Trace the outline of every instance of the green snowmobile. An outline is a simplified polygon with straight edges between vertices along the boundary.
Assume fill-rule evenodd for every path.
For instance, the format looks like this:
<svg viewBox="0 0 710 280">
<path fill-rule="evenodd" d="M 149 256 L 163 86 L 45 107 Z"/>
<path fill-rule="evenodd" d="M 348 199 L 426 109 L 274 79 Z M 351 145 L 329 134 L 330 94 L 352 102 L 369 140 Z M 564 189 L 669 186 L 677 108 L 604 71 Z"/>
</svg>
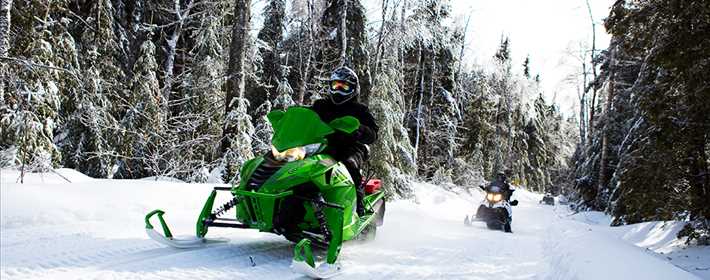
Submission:
<svg viewBox="0 0 710 280">
<path fill-rule="evenodd" d="M 348 116 L 336 119 L 326 125 L 313 110 L 302 107 L 292 107 L 285 111 L 273 111 L 266 115 L 274 130 L 271 153 L 246 161 L 241 169 L 239 182 L 229 187 L 214 187 L 197 219 L 195 239 L 181 240 L 173 237 L 163 217 L 165 212 L 156 209 L 145 216 L 146 230 L 151 238 L 163 244 L 178 248 L 191 248 L 201 246 L 210 241 L 204 238 L 210 227 L 224 227 L 252 229 L 279 234 L 296 243 L 291 268 L 296 272 L 315 278 L 329 278 L 340 272 L 341 268 L 336 262 L 343 242 L 349 240 L 374 238 L 377 226 L 382 225 L 385 211 L 384 195 L 379 179 L 367 180 L 364 199 L 365 215 L 359 216 L 356 212 L 356 191 L 354 182 L 343 164 L 336 161 L 329 155 L 321 153 L 327 146 L 326 136 L 338 130 L 348 134 L 354 132 L 360 125 L 356 118 Z M 233 198 L 213 211 L 217 191 L 230 191 Z M 311 244 L 327 250 L 325 262 L 317 266 L 312 252 Z M 149 221 L 156 215 L 163 229 L 164 235 L 156 231 Z M 236 219 L 221 217 L 232 208 L 236 209 Z"/>
</svg>

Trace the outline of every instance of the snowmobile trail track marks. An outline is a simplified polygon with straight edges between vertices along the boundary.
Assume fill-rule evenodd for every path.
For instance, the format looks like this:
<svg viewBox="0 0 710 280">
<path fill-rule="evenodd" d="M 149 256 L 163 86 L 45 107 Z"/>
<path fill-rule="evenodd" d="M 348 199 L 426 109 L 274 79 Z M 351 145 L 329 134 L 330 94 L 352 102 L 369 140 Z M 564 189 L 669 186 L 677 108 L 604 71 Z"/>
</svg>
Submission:
<svg viewBox="0 0 710 280">
<path fill-rule="evenodd" d="M 167 248 L 154 241 L 146 239 L 104 239 L 95 237 L 90 234 L 68 229 L 73 227 L 53 228 L 54 232 L 68 232 L 68 234 L 39 234 L 43 232 L 23 229 L 3 230 L 3 238 L 8 237 L 31 236 L 32 231 L 41 237 L 31 241 L 14 241 L 7 247 L 3 244 L 2 256 L 3 264 L 0 273 L 3 279 L 47 278 L 72 275 L 74 273 L 87 271 L 90 279 L 118 273 L 129 278 L 160 278 L 163 271 L 181 271 L 181 273 L 167 278 L 195 279 L 200 278 L 222 278 L 232 275 L 250 276 L 269 275 L 282 278 L 291 274 L 287 269 L 292 253 L 292 246 L 290 242 L 278 238 L 254 239 L 241 240 L 236 243 L 220 243 L 193 249 L 183 249 Z M 284 266 L 280 274 L 273 274 L 273 267 Z"/>
</svg>

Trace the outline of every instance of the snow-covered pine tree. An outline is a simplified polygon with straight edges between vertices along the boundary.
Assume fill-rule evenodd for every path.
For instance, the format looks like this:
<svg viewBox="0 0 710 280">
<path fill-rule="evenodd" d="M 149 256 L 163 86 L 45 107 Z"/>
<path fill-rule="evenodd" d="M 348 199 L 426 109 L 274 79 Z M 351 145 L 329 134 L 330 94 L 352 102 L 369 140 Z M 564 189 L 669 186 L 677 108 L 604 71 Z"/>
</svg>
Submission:
<svg viewBox="0 0 710 280">
<path fill-rule="evenodd" d="M 615 37 L 623 39 L 622 44 L 610 45 L 610 57 L 622 53 L 642 58 L 642 63 L 631 89 L 631 101 L 635 109 L 636 121 L 624 139 L 621 149 L 622 155 L 614 180 L 619 187 L 612 198 L 616 200 L 614 204 L 618 224 L 649 220 L 679 218 L 692 221 L 682 233 L 701 243 L 708 243 L 710 235 L 708 196 L 710 185 L 708 154 L 709 139 L 707 125 L 710 121 L 709 89 L 702 85 L 710 78 L 707 64 L 708 48 L 697 46 L 710 46 L 710 24 L 706 19 L 710 9 L 703 1 L 679 1 L 667 0 L 646 2 L 627 6 L 624 0 L 616 3 L 606 23 L 607 27 Z M 609 67 L 610 91 L 615 90 L 617 68 Z M 660 158 L 664 161 L 653 160 Z"/>
<path fill-rule="evenodd" d="M 550 155 L 555 152 L 549 145 L 551 131 L 549 131 L 550 113 L 550 106 L 547 105 L 541 94 L 534 100 L 534 105 L 535 117 L 529 121 L 525 129 L 529 139 L 527 152 L 528 156 L 529 168 L 526 172 L 527 176 L 528 187 L 539 192 L 545 192 L 551 185 L 551 181 L 547 169 L 550 165 L 551 160 Z"/>
<path fill-rule="evenodd" d="M 117 147 L 117 151 L 119 158 L 119 168 L 115 176 L 122 178 L 131 178 L 161 175 L 166 166 L 168 160 L 164 154 L 173 147 L 165 147 L 170 143 L 164 143 L 162 135 L 166 130 L 165 114 L 161 107 L 164 97 L 161 93 L 157 76 L 158 64 L 155 58 L 155 46 L 149 38 L 143 42 L 137 59 L 132 70 L 133 76 L 130 82 L 130 89 L 125 93 L 124 102 L 120 104 L 123 110 L 119 131 L 120 142 Z"/>
<path fill-rule="evenodd" d="M 495 131 L 495 101 L 491 92 L 491 87 L 487 82 L 487 78 L 483 72 L 472 71 L 461 76 L 461 84 L 462 92 L 466 94 L 466 98 L 461 99 L 466 103 L 461 105 L 463 109 L 462 142 L 460 151 L 460 155 L 465 158 L 475 166 L 479 166 L 482 176 L 493 173 L 493 164 L 491 159 L 495 151 L 492 148 L 494 144 L 493 139 Z"/>
<path fill-rule="evenodd" d="M 76 73 L 73 72 L 77 66 L 73 41 L 69 37 L 63 22 L 56 21 L 53 16 L 62 17 L 47 12 L 62 8 L 63 3 L 48 6 L 37 3 L 15 3 L 12 7 L 8 1 L 2 1 L 3 17 L 10 13 L 11 17 L 20 19 L 13 24 L 28 29 L 27 35 L 13 40 L 13 48 L 3 47 L 2 72 L 3 77 L 13 77 L 13 81 L 7 80 L 7 84 L 3 83 L 0 123 L 4 164 L 23 166 L 23 170 L 46 170 L 57 166 L 61 159 L 61 154 L 54 141 L 55 129 L 63 122 L 60 113 L 65 86 L 71 84 L 76 85 Z M 45 15 L 39 24 L 30 19 L 43 10 Z M 8 30 L 3 40 L 10 42 Z M 10 23 L 8 18 L 6 25 L 8 29 Z"/>
<path fill-rule="evenodd" d="M 211 171 L 218 168 L 221 157 L 219 145 L 222 134 L 222 122 L 224 118 L 224 101 L 225 95 L 223 89 L 227 54 L 224 46 L 229 40 L 228 27 L 225 22 L 231 6 L 229 1 L 216 1 L 193 6 L 193 20 L 187 20 L 184 28 L 185 40 L 190 39 L 184 46 L 190 48 L 188 53 L 177 57 L 190 64 L 180 67 L 181 74 L 175 77 L 180 83 L 174 87 L 173 99 L 170 103 L 172 115 L 168 120 L 170 127 L 168 137 L 178 150 L 171 154 L 171 174 L 184 180 L 200 182 L 204 182 L 209 179 Z"/>
<path fill-rule="evenodd" d="M 321 81 L 312 79 L 316 71 L 313 63 L 318 46 L 320 44 L 317 40 L 317 34 L 320 23 L 319 19 L 322 12 L 320 1 L 312 0 L 291 2 L 287 17 L 288 19 L 285 24 L 287 33 L 281 44 L 282 51 L 287 54 L 284 64 L 289 66 L 284 74 L 289 84 L 294 92 L 292 98 L 295 103 L 300 105 L 307 104 L 312 94 L 317 94 L 316 92 L 321 89 Z"/>
<path fill-rule="evenodd" d="M 281 60 L 281 42 L 283 39 L 284 28 L 286 13 L 286 2 L 283 0 L 270 0 L 264 9 L 263 14 L 265 20 L 262 28 L 259 32 L 257 36 L 259 44 L 258 50 L 261 55 L 263 64 L 262 67 L 262 75 L 261 80 L 263 84 L 257 91 L 247 93 L 247 97 L 255 108 L 260 106 L 265 100 L 272 101 L 276 98 L 276 89 L 284 77 Z"/>
<path fill-rule="evenodd" d="M 426 163 L 421 163 L 432 167 L 436 173 L 439 168 L 442 175 L 442 171 L 446 170 L 450 173 L 455 164 L 455 152 L 458 148 L 458 133 L 459 115 L 458 106 L 452 92 L 442 88 L 437 88 L 438 93 L 433 96 L 432 105 L 430 112 L 432 117 L 430 129 L 426 132 L 430 143 L 427 151 L 431 153 Z M 450 177 L 449 181 L 453 181 Z"/>
<path fill-rule="evenodd" d="M 416 164 L 414 160 L 414 151 L 409 142 L 408 134 L 402 123 L 405 111 L 403 99 L 404 95 L 400 92 L 401 88 L 397 82 L 399 73 L 394 65 L 383 64 L 382 71 L 376 77 L 369 105 L 372 112 L 380 128 L 377 142 L 372 145 L 369 165 L 378 177 L 382 179 L 385 187 L 395 197 L 408 197 L 412 195 L 410 183 L 411 178 L 416 172 Z"/>
<path fill-rule="evenodd" d="M 437 1 L 422 1 L 414 4 L 412 14 L 402 20 L 401 29 L 405 30 L 402 45 L 401 59 L 405 76 L 401 83 L 405 94 L 405 102 L 407 110 L 406 121 L 412 143 L 416 151 L 415 158 L 419 174 L 425 177 L 431 177 L 439 166 L 435 162 L 440 162 L 430 157 L 442 155 L 434 152 L 435 144 L 445 150 L 442 162 L 454 163 L 454 154 L 446 152 L 456 146 L 454 141 L 447 141 L 455 139 L 456 134 L 441 136 L 455 130 L 460 119 L 459 109 L 457 105 L 454 87 L 455 61 L 452 49 L 459 45 L 459 39 L 442 21 L 448 17 L 450 12 L 450 4 Z M 439 105 L 445 106 L 443 111 L 450 112 L 450 122 L 443 120 L 444 116 L 435 116 L 431 110 L 438 110 Z M 435 131 L 433 118 L 440 118 L 436 121 L 446 125 L 439 131 Z M 445 109 L 449 106 L 455 106 L 449 109 Z"/>
<path fill-rule="evenodd" d="M 369 61 L 374 65 L 370 69 L 376 69 L 372 92 L 369 99 L 369 106 L 380 128 L 377 142 L 371 146 L 371 155 L 369 165 L 376 175 L 384 181 L 384 185 L 392 196 L 399 197 L 408 197 L 412 195 L 410 182 L 416 173 L 415 153 L 408 136 L 408 132 L 403 123 L 406 110 L 405 93 L 406 87 L 403 83 L 405 72 L 402 68 L 403 61 L 399 55 L 405 47 L 406 43 L 393 31 L 401 29 L 401 18 L 397 18 L 397 13 L 388 13 L 384 11 L 397 11 L 396 3 L 384 0 L 382 4 L 387 6 L 383 12 L 383 21 L 378 34 L 378 42 L 373 51 L 380 58 Z"/>
<path fill-rule="evenodd" d="M 530 171 L 533 170 L 530 166 L 529 150 L 530 140 L 525 124 L 529 121 L 530 117 L 526 115 L 527 109 L 527 104 L 517 104 L 512 114 L 512 127 L 511 131 L 512 135 L 511 150 L 505 172 L 507 172 L 511 182 L 524 185 L 530 189 L 540 191 L 539 187 L 545 184 L 534 184 L 529 180 L 531 176 Z"/>
<path fill-rule="evenodd" d="M 245 97 L 245 82 L 247 78 L 246 65 L 246 54 L 250 39 L 248 31 L 250 27 L 250 0 L 235 0 L 234 15 L 229 52 L 229 61 L 227 71 L 227 88 L 225 106 L 225 115 L 221 148 L 223 156 L 223 164 L 224 168 L 223 179 L 230 182 L 237 176 L 243 162 L 253 157 L 251 144 L 254 130 L 248 110 L 249 104 Z"/>
<path fill-rule="evenodd" d="M 496 65 L 495 69 L 489 78 L 489 82 L 491 86 L 492 93 L 496 98 L 494 127 L 496 128 L 491 142 L 495 145 L 493 157 L 493 172 L 501 172 L 507 169 L 510 163 L 510 158 L 512 151 L 513 129 L 512 116 L 515 106 L 514 102 L 519 101 L 514 97 L 518 91 L 516 82 L 513 77 L 510 52 L 510 40 L 502 36 L 500 45 L 494 57 Z"/>
<path fill-rule="evenodd" d="M 354 70 L 359 77 L 360 87 L 359 101 L 367 102 L 372 86 L 370 70 L 366 22 L 366 10 L 359 0 L 328 0 L 320 22 L 321 28 L 318 35 L 323 42 L 321 47 L 317 50 L 314 67 L 318 69 L 316 79 L 320 81 L 327 81 L 330 71 L 341 65 L 347 66 Z"/>
<path fill-rule="evenodd" d="M 260 78 L 250 82 L 245 94 L 254 110 L 250 110 L 255 129 L 255 134 L 252 144 L 255 152 L 265 152 L 270 150 L 270 142 L 273 131 L 266 117 L 272 109 L 274 100 L 280 97 L 282 102 L 291 98 L 278 96 L 282 94 L 293 94 L 286 78 L 285 68 L 281 63 L 281 43 L 283 39 L 284 25 L 286 14 L 286 2 L 282 0 L 271 0 L 264 9 L 263 14 L 265 20 L 262 28 L 257 35 L 257 41 L 259 57 L 259 70 L 257 74 Z"/>
</svg>

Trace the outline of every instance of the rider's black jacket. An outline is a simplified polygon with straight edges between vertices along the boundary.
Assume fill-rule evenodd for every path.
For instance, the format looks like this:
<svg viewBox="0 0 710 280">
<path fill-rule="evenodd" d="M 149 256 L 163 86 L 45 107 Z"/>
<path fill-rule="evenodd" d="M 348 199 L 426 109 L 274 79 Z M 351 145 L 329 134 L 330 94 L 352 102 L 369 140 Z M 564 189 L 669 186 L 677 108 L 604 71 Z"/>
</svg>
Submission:
<svg viewBox="0 0 710 280">
<path fill-rule="evenodd" d="M 329 145 L 336 150 L 343 151 L 348 151 L 354 148 L 358 150 L 363 149 L 365 144 L 370 144 L 374 143 L 377 137 L 377 133 L 379 129 L 374 119 L 367 106 L 354 100 L 338 105 L 334 104 L 330 99 L 319 99 L 312 105 L 311 109 L 317 113 L 324 122 L 329 122 L 337 118 L 348 116 L 356 117 L 360 121 L 360 126 L 358 130 L 351 134 L 338 131 L 328 137 Z"/>
</svg>

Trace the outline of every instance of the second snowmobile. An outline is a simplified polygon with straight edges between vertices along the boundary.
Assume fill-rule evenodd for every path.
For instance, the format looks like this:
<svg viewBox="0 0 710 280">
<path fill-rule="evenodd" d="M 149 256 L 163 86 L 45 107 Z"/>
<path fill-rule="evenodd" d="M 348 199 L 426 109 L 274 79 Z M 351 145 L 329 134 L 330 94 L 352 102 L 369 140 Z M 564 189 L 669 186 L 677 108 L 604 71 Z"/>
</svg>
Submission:
<svg viewBox="0 0 710 280">
<path fill-rule="evenodd" d="M 555 206 L 555 200 L 554 196 L 550 193 L 545 193 L 545 194 L 539 202 L 539 204 L 543 204 Z"/>
<path fill-rule="evenodd" d="M 488 187 L 480 186 L 486 193 L 485 197 L 479 206 L 474 216 L 470 218 L 467 215 L 464 222 L 468 227 L 474 222 L 484 222 L 489 229 L 499 229 L 508 232 L 512 232 L 511 223 L 512 225 L 512 206 L 517 206 L 519 201 L 515 200 L 509 201 L 510 199 L 501 186 L 496 184 L 490 184 Z"/>
<path fill-rule="evenodd" d="M 365 189 L 366 194 L 363 200 L 365 214 L 361 216 L 356 213 L 356 184 L 344 165 L 323 152 L 328 145 L 326 136 L 338 130 L 350 134 L 358 128 L 359 122 L 356 118 L 347 116 L 324 123 L 314 111 L 305 107 L 292 107 L 285 111 L 273 111 L 266 115 L 274 130 L 271 152 L 245 162 L 241 169 L 239 182 L 231 187 L 216 187 L 210 194 L 199 215 L 196 225 L 196 238 L 189 240 L 179 240 L 174 238 L 163 218 L 164 211 L 155 210 L 145 217 L 147 234 L 157 241 L 176 248 L 189 248 L 202 245 L 208 241 L 204 238 L 210 227 L 225 227 L 251 229 L 278 234 L 296 243 L 291 268 L 295 272 L 315 278 L 329 278 L 339 273 L 342 269 L 336 261 L 344 241 L 356 239 L 370 239 L 374 237 L 377 227 L 383 224 L 385 209 L 385 194 L 378 179 L 368 180 Z M 232 198 L 222 206 L 212 209 L 218 191 L 230 192 Z M 326 249 L 327 255 L 324 262 L 317 266 L 311 245 Z M 149 220 L 156 214 L 165 234 L 155 231 Z M 222 217 L 231 209 L 236 209 L 234 218 Z"/>
</svg>

